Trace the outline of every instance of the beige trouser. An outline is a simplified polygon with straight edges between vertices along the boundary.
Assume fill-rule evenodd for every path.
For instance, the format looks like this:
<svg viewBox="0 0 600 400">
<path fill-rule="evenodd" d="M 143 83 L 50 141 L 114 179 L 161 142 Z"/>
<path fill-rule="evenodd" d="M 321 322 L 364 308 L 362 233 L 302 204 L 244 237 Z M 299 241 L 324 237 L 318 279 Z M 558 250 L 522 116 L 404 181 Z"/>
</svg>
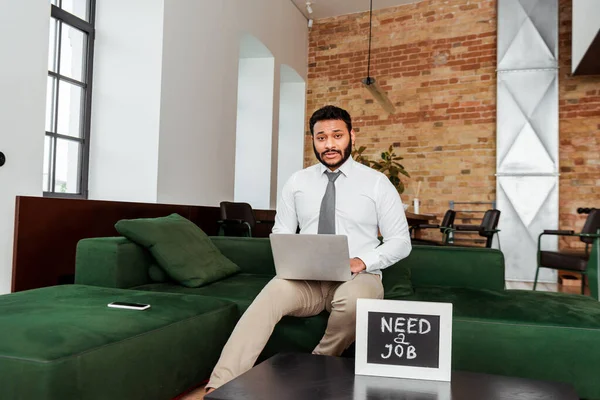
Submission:
<svg viewBox="0 0 600 400">
<path fill-rule="evenodd" d="M 252 368 L 272 333 L 275 326 L 283 316 L 307 317 L 317 315 L 325 309 L 330 313 L 325 334 L 313 352 L 315 354 L 338 356 L 355 341 L 356 298 L 383 298 L 383 286 L 379 276 L 367 273 L 362 273 L 354 276 L 352 280 L 345 282 L 315 281 L 293 281 L 274 278 L 266 285 L 240 319 L 224 348 L 206 387 L 217 388 Z"/>
</svg>

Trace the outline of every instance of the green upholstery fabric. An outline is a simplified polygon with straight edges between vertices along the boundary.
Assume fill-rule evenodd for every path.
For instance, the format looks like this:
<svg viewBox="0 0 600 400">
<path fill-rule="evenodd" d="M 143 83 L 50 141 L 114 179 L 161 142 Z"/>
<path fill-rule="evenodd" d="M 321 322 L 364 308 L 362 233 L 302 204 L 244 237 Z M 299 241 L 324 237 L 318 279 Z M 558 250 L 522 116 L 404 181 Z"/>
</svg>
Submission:
<svg viewBox="0 0 600 400">
<path fill-rule="evenodd" d="M 407 266 L 397 264 L 399 265 L 391 266 L 384 270 L 382 282 L 384 287 L 384 298 L 397 298 L 412 295 L 414 292 L 411 280 L 411 271 Z"/>
<path fill-rule="evenodd" d="M 156 283 L 133 287 L 133 289 L 155 292 L 194 294 L 225 300 L 233 302 L 238 306 L 239 314 L 243 313 L 266 284 L 273 278 L 272 276 L 240 273 L 231 277 L 200 288 L 192 288 L 184 287 L 175 283 Z"/>
<path fill-rule="evenodd" d="M 148 275 L 152 281 L 161 283 L 168 282 L 170 279 L 168 275 L 157 265 L 156 264 L 152 264 L 148 269 Z"/>
<path fill-rule="evenodd" d="M 240 268 L 222 254 L 214 245 L 208 236 L 195 224 L 177 214 L 172 214 L 166 217 L 154 218 L 145 218 L 130 220 L 120 220 L 115 226 L 118 232 L 149 250 L 163 270 L 173 279 L 187 287 L 199 287 L 208 284 L 239 272 Z"/>
<path fill-rule="evenodd" d="M 76 253 L 76 264 L 75 283 L 114 288 L 128 288 L 152 282 L 148 274 L 148 268 L 155 262 L 149 252 L 144 248 L 124 237 L 101 237 L 103 238 L 84 239 L 78 242 Z"/>
<path fill-rule="evenodd" d="M 9 399 L 170 399 L 207 378 L 237 318 L 237 312 L 233 304 L 216 299 L 192 296 L 93 287 L 78 285 L 63 285 L 0 296 L 0 397 Z M 147 311 L 138 311 L 108 308 L 107 304 L 113 301 L 126 301 L 152 304 Z"/>
<path fill-rule="evenodd" d="M 452 303 L 454 316 L 458 317 L 479 318 L 497 322 L 514 323 L 541 324 L 550 326 L 600 329 L 600 308 L 597 301 L 589 297 L 577 295 L 565 295 L 561 293 L 538 292 L 519 290 L 507 290 L 502 292 L 487 290 L 478 290 L 466 288 L 428 287 L 423 287 L 415 290 L 415 294 L 401 299 L 408 300 Z"/>
<path fill-rule="evenodd" d="M 188 294 L 194 294 L 231 301 L 237 305 L 239 316 L 244 312 L 266 284 L 271 280 L 272 276 L 242 273 L 202 288 L 188 288 L 173 283 L 149 284 L 133 288 L 137 290 L 156 292 L 164 292 Z M 324 334 L 329 314 L 325 311 L 315 317 L 304 318 L 284 317 L 276 327 L 259 360 L 263 360 L 279 352 L 288 351 L 311 352 Z"/>
<path fill-rule="evenodd" d="M 562 381 L 572 384 L 582 399 L 600 399 L 597 362 L 600 357 L 600 348 L 597 344 L 600 339 L 600 308 L 597 301 L 591 297 L 554 293 L 512 290 L 502 291 L 478 290 L 466 288 L 424 287 L 415 290 L 415 294 L 401 300 L 448 302 L 453 303 L 453 368 L 467 371 L 482 372 L 544 380 Z"/>
<path fill-rule="evenodd" d="M 274 262 L 270 245 L 270 240 L 266 238 L 223 237 L 211 237 L 212 242 L 222 253 L 225 256 L 234 262 L 245 273 L 275 276 L 275 271 Z"/>
<path fill-rule="evenodd" d="M 412 285 L 416 287 L 438 285 L 452 287 L 458 287 L 478 289 L 504 290 L 504 258 L 501 252 L 494 249 L 445 246 L 426 246 L 414 245 L 410 255 L 406 258 L 397 264 L 411 269 Z M 383 271 L 384 279 L 387 271 L 394 266 Z"/>
<path fill-rule="evenodd" d="M 600 340 L 600 306 L 594 298 L 556 293 L 504 290 L 504 259 L 501 252 L 491 249 L 418 246 L 414 247 L 409 257 L 382 271 L 386 299 L 449 302 L 454 304 L 453 333 L 453 367 L 457 369 L 566 382 L 573 385 L 582 399 L 600 399 L 600 365 L 597 361 L 600 355 L 597 345 Z M 79 242 L 77 279 L 87 283 L 105 285 L 130 283 L 130 287 L 146 291 L 196 294 L 235 302 L 239 316 L 274 274 L 273 261 L 268 239 L 219 237 L 211 239 L 218 248 L 241 268 L 241 273 L 204 287 L 192 289 L 169 283 L 152 283 L 146 273 L 149 265 L 137 261 L 144 259 L 143 249 L 138 246 L 138 253 L 128 247 L 126 239 L 109 239 L 112 245 L 95 239 Z M 284 317 L 276 327 L 260 359 L 281 351 L 312 351 L 322 336 L 327 322 L 327 312 L 310 318 Z M 588 269 L 592 291 L 597 290 L 598 244 L 597 240 L 593 246 Z M 414 293 L 403 291 L 408 270 Z M 102 266 L 98 260 L 113 264 Z"/>
</svg>

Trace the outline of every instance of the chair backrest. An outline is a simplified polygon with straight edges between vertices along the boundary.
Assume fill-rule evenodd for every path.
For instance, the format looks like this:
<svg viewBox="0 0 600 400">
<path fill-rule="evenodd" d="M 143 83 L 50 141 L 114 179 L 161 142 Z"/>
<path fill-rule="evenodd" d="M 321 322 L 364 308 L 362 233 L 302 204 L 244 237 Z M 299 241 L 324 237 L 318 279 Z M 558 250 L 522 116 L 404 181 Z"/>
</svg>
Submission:
<svg viewBox="0 0 600 400">
<path fill-rule="evenodd" d="M 497 228 L 499 221 L 500 215 L 500 211 L 496 209 L 490 209 L 492 210 L 487 210 L 484 214 L 480 227 L 479 235 L 488 238 L 489 245 L 485 247 L 491 247 L 491 240 L 494 234 L 494 230 Z"/>
<path fill-rule="evenodd" d="M 253 231 L 254 231 L 256 225 L 256 221 L 254 215 L 253 210 L 250 204 L 241 202 L 230 202 L 224 201 L 220 203 L 221 219 L 226 220 L 228 219 L 233 220 L 241 220 L 248 223 Z"/>
<path fill-rule="evenodd" d="M 453 226 L 455 219 L 456 215 L 456 211 L 452 210 L 447 210 L 440 225 L 440 230 L 442 233 L 446 233 L 446 232 L 445 228 L 449 228 Z"/>
<path fill-rule="evenodd" d="M 585 222 L 581 233 L 588 234 L 595 234 L 600 228 L 600 209 L 592 209 L 588 215 Z M 594 242 L 594 238 L 579 237 L 581 241 L 587 244 L 591 244 Z"/>
</svg>

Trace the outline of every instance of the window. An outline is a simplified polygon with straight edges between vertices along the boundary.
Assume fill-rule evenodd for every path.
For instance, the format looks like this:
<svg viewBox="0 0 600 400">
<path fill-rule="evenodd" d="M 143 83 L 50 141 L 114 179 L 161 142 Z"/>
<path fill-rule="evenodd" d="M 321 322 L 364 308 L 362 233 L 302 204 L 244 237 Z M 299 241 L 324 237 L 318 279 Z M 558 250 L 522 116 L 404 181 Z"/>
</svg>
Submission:
<svg viewBox="0 0 600 400">
<path fill-rule="evenodd" d="M 43 180 L 44 196 L 58 196 L 87 198 L 87 185 L 89 150 L 92 68 L 93 62 L 94 20 L 95 0 L 52 0 L 49 34 L 49 49 L 44 157 Z"/>
</svg>

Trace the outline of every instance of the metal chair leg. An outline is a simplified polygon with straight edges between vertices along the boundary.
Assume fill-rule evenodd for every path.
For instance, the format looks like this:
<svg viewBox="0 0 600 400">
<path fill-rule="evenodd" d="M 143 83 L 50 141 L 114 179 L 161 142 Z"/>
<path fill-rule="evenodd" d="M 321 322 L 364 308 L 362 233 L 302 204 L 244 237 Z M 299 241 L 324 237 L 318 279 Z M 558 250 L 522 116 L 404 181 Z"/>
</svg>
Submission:
<svg viewBox="0 0 600 400">
<path fill-rule="evenodd" d="M 536 272 L 534 281 L 533 290 L 535 291 L 536 289 L 538 277 L 540 266 L 538 265 L 536 269 Z"/>
</svg>

